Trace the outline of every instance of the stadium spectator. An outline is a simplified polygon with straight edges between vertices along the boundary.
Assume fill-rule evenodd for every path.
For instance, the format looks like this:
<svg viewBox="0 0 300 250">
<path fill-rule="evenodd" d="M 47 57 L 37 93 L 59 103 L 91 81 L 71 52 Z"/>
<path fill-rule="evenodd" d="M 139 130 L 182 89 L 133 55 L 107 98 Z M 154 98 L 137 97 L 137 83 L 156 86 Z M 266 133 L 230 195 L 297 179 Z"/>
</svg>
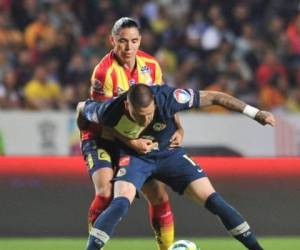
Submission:
<svg viewBox="0 0 300 250">
<path fill-rule="evenodd" d="M 103 56 L 109 47 L 106 37 L 111 27 L 111 23 L 120 16 L 133 16 L 142 23 L 144 41 L 143 50 L 154 55 L 165 48 L 176 62 L 177 72 L 186 71 L 185 67 L 190 63 L 193 56 L 199 59 L 197 69 L 192 75 L 186 74 L 178 77 L 180 83 L 185 82 L 194 85 L 197 79 L 199 84 L 198 89 L 202 89 L 216 81 L 216 76 L 221 71 L 227 71 L 228 57 L 238 58 L 241 66 L 239 74 L 248 86 L 253 84 L 257 100 L 259 95 L 259 86 L 270 77 L 270 66 L 266 67 L 264 54 L 270 49 L 274 51 L 279 62 L 284 65 L 289 92 L 293 92 L 294 87 L 298 84 L 299 52 L 299 30 L 300 16 L 296 1 L 220 1 L 216 2 L 192 0 L 126 1 L 78 1 L 74 0 L 64 1 L 60 0 L 54 1 L 22 0 L 18 1 L 4 1 L 0 8 L 0 38 L 1 50 L 5 50 L 4 62 L 0 60 L 0 80 L 3 69 L 12 68 L 18 73 L 18 86 L 23 86 L 31 78 L 35 68 L 51 58 L 55 58 L 59 61 L 56 69 L 62 89 L 68 85 L 67 74 L 67 68 L 73 55 L 80 53 L 84 58 L 84 63 L 91 72 L 97 61 Z M 250 68 L 252 78 L 244 78 L 245 68 Z M 28 67 L 20 67 L 24 62 L 25 56 L 30 63 Z M 173 80 L 168 81 L 176 84 L 176 79 L 172 73 L 167 76 Z M 221 61 L 213 64 L 216 54 Z M 256 75 L 258 82 L 253 81 Z M 219 68 L 213 69 L 214 65 Z"/>
<path fill-rule="evenodd" d="M 293 54 L 297 56 L 300 56 L 300 12 L 295 18 L 289 25 L 287 31 L 288 36 L 291 48 L 292 55 Z"/>
<path fill-rule="evenodd" d="M 21 46 L 23 42 L 23 40 L 22 33 L 18 30 L 14 28 L 12 24 L 8 14 L 6 13 L 0 12 L 0 46 L 3 50 L 4 48 L 11 49 L 12 49 L 18 46 Z"/>
<path fill-rule="evenodd" d="M 2 82 L 0 80 L 0 108 L 3 109 L 17 109 L 21 108 L 21 103 L 22 105 L 20 91 L 18 88 L 18 81 L 16 72 L 12 70 L 8 70 L 7 72 L 4 72 L 4 74 Z"/>
<path fill-rule="evenodd" d="M 26 27 L 24 35 L 25 42 L 28 47 L 28 48 L 33 49 L 40 46 L 38 45 L 43 41 L 48 43 L 53 44 L 55 39 L 56 39 L 55 35 L 56 33 L 55 29 L 51 23 L 50 23 L 48 14 L 49 13 L 44 10 L 39 13 L 36 19 L 36 20 Z"/>
<path fill-rule="evenodd" d="M 263 58 L 263 63 L 259 65 L 259 66 L 256 72 L 256 78 L 257 82 L 260 86 L 264 86 L 270 84 L 270 83 L 274 77 L 279 77 L 285 79 L 287 79 L 287 72 L 285 67 L 279 60 L 279 59 L 275 53 L 272 49 L 268 49 L 265 53 L 264 57 Z"/>
<path fill-rule="evenodd" d="M 291 90 L 291 94 L 290 94 L 286 103 L 286 109 L 290 112 L 295 113 L 300 112 L 300 86 L 299 86 L 296 88 Z"/>
<path fill-rule="evenodd" d="M 61 89 L 59 83 L 48 80 L 48 73 L 45 66 L 41 65 L 35 68 L 33 77 L 30 81 L 25 84 L 24 88 L 24 92 L 25 104 L 27 108 L 35 110 L 46 109 L 57 109 L 63 107 L 63 100 L 61 94 Z"/>
</svg>

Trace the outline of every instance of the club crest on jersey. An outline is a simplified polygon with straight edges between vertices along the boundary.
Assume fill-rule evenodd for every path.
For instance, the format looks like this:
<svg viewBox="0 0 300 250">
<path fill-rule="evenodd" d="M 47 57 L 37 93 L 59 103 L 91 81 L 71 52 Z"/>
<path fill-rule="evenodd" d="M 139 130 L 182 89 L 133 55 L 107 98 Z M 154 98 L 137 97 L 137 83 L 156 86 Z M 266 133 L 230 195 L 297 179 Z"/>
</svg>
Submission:
<svg viewBox="0 0 300 250">
<path fill-rule="evenodd" d="M 117 177 L 120 177 L 125 175 L 127 171 L 125 168 L 120 168 L 117 173 Z"/>
<path fill-rule="evenodd" d="M 156 123 L 153 125 L 153 129 L 156 131 L 160 131 L 166 128 L 166 124 L 162 123 Z"/>
<path fill-rule="evenodd" d="M 147 66 L 142 66 L 141 69 L 141 73 L 144 74 L 150 74 L 150 68 Z"/>
<path fill-rule="evenodd" d="M 176 89 L 173 93 L 173 95 L 176 101 L 179 103 L 183 104 L 189 102 L 191 98 L 190 94 L 185 90 L 183 89 Z"/>
</svg>

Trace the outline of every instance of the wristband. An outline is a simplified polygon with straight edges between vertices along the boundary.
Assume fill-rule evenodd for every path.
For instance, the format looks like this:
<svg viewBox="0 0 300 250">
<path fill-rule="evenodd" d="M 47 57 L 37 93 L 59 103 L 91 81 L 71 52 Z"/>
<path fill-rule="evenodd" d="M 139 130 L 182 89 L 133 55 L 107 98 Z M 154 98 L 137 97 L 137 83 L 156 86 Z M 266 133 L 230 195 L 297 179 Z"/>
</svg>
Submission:
<svg viewBox="0 0 300 250">
<path fill-rule="evenodd" d="M 252 106 L 248 105 L 247 104 L 243 111 L 243 115 L 244 114 L 253 119 L 255 119 L 256 115 L 259 111 L 260 110 Z"/>
</svg>

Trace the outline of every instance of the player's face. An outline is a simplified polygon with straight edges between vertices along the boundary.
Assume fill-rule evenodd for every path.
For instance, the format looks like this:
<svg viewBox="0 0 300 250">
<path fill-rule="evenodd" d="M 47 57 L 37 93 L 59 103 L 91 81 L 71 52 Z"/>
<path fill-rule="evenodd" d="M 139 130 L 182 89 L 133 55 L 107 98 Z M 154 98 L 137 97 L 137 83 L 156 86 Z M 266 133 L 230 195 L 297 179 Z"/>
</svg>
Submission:
<svg viewBox="0 0 300 250">
<path fill-rule="evenodd" d="M 148 107 L 140 108 L 133 107 L 130 103 L 131 102 L 126 101 L 125 104 L 125 106 L 129 114 L 130 118 L 141 126 L 145 127 L 149 125 L 152 121 L 155 113 L 155 104 L 153 100 Z"/>
<path fill-rule="evenodd" d="M 131 28 L 124 28 L 120 30 L 118 34 L 111 37 L 111 44 L 112 42 L 114 52 L 121 61 L 123 63 L 131 63 L 135 61 L 135 57 L 138 50 L 140 46 L 141 40 L 141 36 L 138 29 L 134 27 L 129 27 Z"/>
</svg>

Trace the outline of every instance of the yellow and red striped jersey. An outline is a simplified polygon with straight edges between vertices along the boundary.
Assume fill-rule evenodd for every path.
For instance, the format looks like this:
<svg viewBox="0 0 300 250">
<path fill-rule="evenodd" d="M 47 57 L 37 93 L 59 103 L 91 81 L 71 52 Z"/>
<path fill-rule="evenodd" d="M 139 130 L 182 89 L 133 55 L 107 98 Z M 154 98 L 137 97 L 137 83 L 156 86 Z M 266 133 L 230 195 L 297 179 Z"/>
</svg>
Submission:
<svg viewBox="0 0 300 250">
<path fill-rule="evenodd" d="M 136 56 L 136 68 L 132 71 L 128 68 L 124 67 L 118 60 L 115 55 L 112 51 L 105 56 L 103 58 L 95 67 L 91 79 L 91 83 L 97 85 L 97 92 L 93 91 L 91 93 L 91 98 L 102 101 L 115 97 L 128 90 L 131 85 L 134 84 L 141 83 L 149 85 L 159 85 L 163 84 L 162 79 L 162 72 L 159 64 L 155 58 L 144 52 L 139 50 Z M 101 133 L 99 130 L 99 126 L 91 123 L 88 130 L 82 131 L 81 136 L 82 140 L 87 139 L 94 138 L 97 134 Z"/>
<path fill-rule="evenodd" d="M 137 83 L 141 83 L 149 85 L 158 84 L 162 84 L 162 74 L 161 69 L 158 63 L 155 58 L 144 52 L 139 50 L 136 56 L 136 68 L 132 71 L 124 65 L 121 65 L 112 51 L 106 55 L 94 69 L 91 79 L 92 84 L 96 84 L 99 88 L 96 93 L 92 93 L 94 98 L 103 100 L 115 97 L 128 90 L 130 86 Z"/>
</svg>

